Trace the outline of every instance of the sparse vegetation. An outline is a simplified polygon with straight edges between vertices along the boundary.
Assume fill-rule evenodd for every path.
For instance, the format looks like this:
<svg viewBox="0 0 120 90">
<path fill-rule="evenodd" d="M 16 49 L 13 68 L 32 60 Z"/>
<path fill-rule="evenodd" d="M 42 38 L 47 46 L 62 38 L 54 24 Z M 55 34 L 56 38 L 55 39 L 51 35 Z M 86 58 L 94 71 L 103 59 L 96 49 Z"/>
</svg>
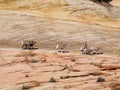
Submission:
<svg viewBox="0 0 120 90">
<path fill-rule="evenodd" d="M 21 62 L 24 62 L 29 63 L 29 62 L 33 63 L 37 63 L 38 61 L 34 59 L 28 59 L 35 56 L 37 56 L 37 54 L 31 51 L 23 51 L 25 52 L 20 52 L 20 53 L 15 55 L 15 57 L 24 57 L 24 61 Z"/>
<path fill-rule="evenodd" d="M 38 55 L 36 53 L 32 53 L 32 52 L 28 54 L 32 57 Z"/>
<path fill-rule="evenodd" d="M 73 58 L 72 60 L 71 58 L 71 62 L 75 62 L 77 60 Z"/>
<path fill-rule="evenodd" d="M 0 33 L 2 34 L 0 40 L 0 72 L 1 70 L 0 79 L 0 89 L 5 90 L 30 90 L 34 89 L 45 90 L 73 90 L 105 90 L 109 89 L 114 90 L 120 90 L 120 83 L 119 85 L 120 77 L 120 68 L 119 61 L 120 63 L 120 58 L 113 55 L 120 55 L 120 47 L 119 49 L 120 43 L 120 15 L 119 17 L 120 11 L 120 7 L 116 5 L 117 3 L 111 0 L 91 0 L 93 1 L 87 0 L 16 0 L 14 3 L 14 0 L 0 0 L 1 1 L 7 1 L 10 3 L 0 3 L 0 23 L 1 21 L 0 28 Z M 88 48 L 92 47 L 100 47 L 105 54 L 103 55 L 96 56 L 96 54 L 101 54 L 92 49 L 92 52 L 93 56 L 85 55 L 80 54 L 80 48 L 85 40 L 89 43 Z M 36 47 L 40 48 L 38 50 L 33 48 L 25 50 L 21 49 L 21 40 L 30 40 L 32 39 L 37 41 Z M 61 44 L 65 43 L 69 46 L 65 50 L 61 51 L 62 53 L 55 52 L 55 45 L 59 43 Z M 120 0 L 115 0 L 118 2 Z M 111 5 L 111 7 L 108 6 Z"/>
<path fill-rule="evenodd" d="M 28 73 L 27 75 L 26 73 L 25 77 L 29 77 Z"/>
<path fill-rule="evenodd" d="M 14 56 L 19 57 L 24 57 L 29 56 L 33 57 L 37 55 L 36 53 L 30 51 L 28 52 L 23 51 L 25 52 L 20 52 L 20 54 L 17 54 Z"/>
<path fill-rule="evenodd" d="M 33 60 L 32 58 L 31 63 L 37 63 L 38 61 L 34 59 Z"/>
<path fill-rule="evenodd" d="M 97 76 L 104 74 L 100 72 L 93 72 L 91 73 L 90 74 L 90 75 Z"/>
<path fill-rule="evenodd" d="M 22 86 L 22 90 L 28 90 L 35 87 L 39 86 L 41 84 L 37 81 L 27 81 L 29 82 L 19 83 L 20 84 L 24 85 Z"/>
<path fill-rule="evenodd" d="M 1 68 L 1 79 L 0 83 L 5 83 L 1 80 L 5 80 L 7 79 L 2 77 L 7 77 L 8 80 L 8 84 L 13 84 L 17 86 L 13 87 L 5 87 L 5 89 L 8 88 L 16 88 L 13 90 L 17 90 L 19 88 L 22 90 L 27 90 L 32 89 L 41 88 L 41 85 L 43 86 L 42 88 L 47 87 L 45 86 L 50 87 L 47 85 L 55 85 L 56 88 L 54 89 L 58 89 L 62 84 L 62 88 L 70 90 L 68 89 L 74 88 L 75 85 L 78 85 L 79 89 L 84 88 L 84 84 L 86 84 L 89 86 L 85 88 L 89 90 L 99 89 L 100 88 L 98 87 L 89 87 L 91 84 L 92 81 L 92 85 L 99 85 L 101 90 L 102 89 L 105 90 L 103 89 L 109 88 L 112 90 L 119 90 L 120 86 L 119 85 L 119 77 L 120 79 L 119 72 L 120 68 L 116 71 L 112 70 L 100 71 L 101 69 L 100 67 L 96 67 L 90 63 L 98 62 L 96 63 L 101 64 L 103 64 L 100 66 L 103 66 L 111 64 L 110 66 L 112 65 L 117 66 L 119 62 L 118 58 L 112 58 L 104 56 L 100 56 L 96 57 L 94 56 L 74 55 L 74 58 L 73 55 L 74 54 L 61 54 L 61 58 L 58 58 L 51 53 L 53 52 L 47 53 L 49 52 L 43 52 L 35 51 L 35 53 L 39 56 L 37 57 L 28 57 L 28 64 L 24 63 L 20 63 L 20 60 L 24 60 L 24 57 L 15 57 L 15 56 L 15 54 L 19 54 L 20 53 L 19 50 L 14 51 L 14 53 L 10 56 L 9 52 L 8 52 L 1 50 L 2 55 L 9 55 L 5 57 L 7 58 L 11 57 L 13 58 L 14 56 L 16 61 L 15 63 L 10 60 L 10 62 L 7 59 L 4 63 L 3 59 L 0 64 L 5 66 L 0 66 Z M 44 58 L 47 60 L 47 63 L 40 63 L 41 61 L 40 57 L 42 58 L 43 56 L 43 59 L 45 55 L 48 58 Z M 63 59 L 63 57 L 71 57 L 71 55 L 72 55 L 73 58 L 66 60 L 67 59 Z M 14 79 L 13 75 L 17 77 L 15 78 L 14 82 L 11 82 L 11 78 L 13 78 Z M 74 59 L 77 61 L 75 62 L 71 62 L 72 59 Z M 37 61 L 35 60 L 39 60 L 37 64 L 32 64 Z M 22 81 L 16 81 L 22 77 Z M 46 90 L 50 90 L 54 88 L 53 87 L 51 87 Z M 31 59 L 34 62 L 32 63 L 31 64 Z M 48 77 L 52 75 L 54 76 L 50 77 Z M 69 75 L 68 72 L 68 71 L 70 71 Z M 61 83 L 61 82 L 65 82 L 66 83 Z M 75 64 L 78 63 L 80 64 Z M 8 78 L 11 77 L 10 79 Z M 78 82 L 75 81 L 77 80 Z M 11 67 L 12 65 L 12 69 Z M 9 67 L 9 71 L 8 69 Z M 17 71 L 16 69 L 17 67 Z"/>
<path fill-rule="evenodd" d="M 55 78 L 53 77 L 51 77 L 49 81 L 49 82 L 53 83 L 57 82 Z"/>
<path fill-rule="evenodd" d="M 105 79 L 101 77 L 98 77 L 97 80 L 97 82 L 105 82 Z"/>
</svg>

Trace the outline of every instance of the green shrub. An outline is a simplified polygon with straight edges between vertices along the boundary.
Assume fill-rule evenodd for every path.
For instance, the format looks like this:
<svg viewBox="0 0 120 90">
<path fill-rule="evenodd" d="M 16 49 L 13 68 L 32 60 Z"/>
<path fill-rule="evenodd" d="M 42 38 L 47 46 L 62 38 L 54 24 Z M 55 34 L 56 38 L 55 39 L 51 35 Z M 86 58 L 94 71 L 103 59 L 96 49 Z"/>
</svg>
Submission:
<svg viewBox="0 0 120 90">
<path fill-rule="evenodd" d="M 105 82 L 105 79 L 101 77 L 98 77 L 97 80 L 97 82 Z"/>
<path fill-rule="evenodd" d="M 51 77 L 49 81 L 49 82 L 53 83 L 57 82 L 55 78 L 53 77 Z"/>
<path fill-rule="evenodd" d="M 32 61 L 31 59 L 31 63 L 37 63 L 38 61 L 33 59 Z"/>
</svg>

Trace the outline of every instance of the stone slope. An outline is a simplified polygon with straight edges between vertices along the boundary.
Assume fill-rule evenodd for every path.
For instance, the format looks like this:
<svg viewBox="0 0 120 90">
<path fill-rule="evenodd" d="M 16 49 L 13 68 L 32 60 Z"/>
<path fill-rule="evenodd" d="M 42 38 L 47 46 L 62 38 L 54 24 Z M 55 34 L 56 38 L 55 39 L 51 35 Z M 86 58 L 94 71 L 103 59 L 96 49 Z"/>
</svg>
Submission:
<svg viewBox="0 0 120 90">
<path fill-rule="evenodd" d="M 28 9 L 26 10 L 37 10 L 44 13 L 44 15 L 48 15 L 49 17 L 60 18 L 68 18 L 66 17 L 65 16 L 76 16 L 73 18 L 77 17 L 82 18 L 89 17 L 87 18 L 85 19 L 90 19 L 90 18 L 94 20 L 95 18 L 95 20 L 99 19 L 97 20 L 106 19 L 113 19 L 112 14 L 114 14 L 114 19 L 115 17 L 115 16 L 114 12 L 112 12 L 107 8 L 100 5 L 92 2 L 88 0 L 44 0 L 46 1 L 40 0 L 6 0 L 5 2 L 1 3 L 1 9 L 5 9 L 22 10 Z M 117 10 L 117 13 L 119 13 L 119 16 L 120 14 Z M 64 17 L 60 17 L 63 15 Z M 114 11 L 113 8 L 112 10 Z M 119 8 L 116 9 L 119 9 L 120 10 Z"/>
<path fill-rule="evenodd" d="M 44 52 L 40 50 L 32 51 L 27 51 L 16 49 L 0 49 L 1 56 L 0 59 L 0 72 L 1 70 L 0 79 L 0 89 L 3 90 L 23 90 L 23 85 L 25 90 L 25 88 L 26 88 L 30 90 L 55 90 L 53 89 L 60 90 L 109 90 L 115 90 L 115 88 L 119 88 L 116 90 L 120 89 L 119 85 L 120 83 L 120 63 L 120 59 L 116 57 L 100 56 L 86 56 L 78 54 L 67 53 L 65 54 L 50 52 Z M 101 77 L 105 79 L 105 82 L 97 82 L 97 77 Z M 49 81 L 51 77 L 54 77 L 57 82 L 53 83 Z M 67 68 L 64 67 L 67 65 Z M 33 62 L 33 60 L 35 61 L 37 62 Z"/>
<path fill-rule="evenodd" d="M 1 32 L 0 41 L 0 46 L 3 47 L 14 47 L 21 48 L 21 41 L 23 40 L 27 40 L 32 39 L 36 41 L 37 41 L 37 43 L 36 47 L 40 48 L 41 49 L 49 49 L 54 50 L 57 43 L 67 43 L 68 45 L 67 49 L 70 50 L 80 51 L 79 50 L 79 49 L 83 42 L 86 41 L 88 42 L 90 46 L 93 46 L 100 47 L 104 50 L 105 54 L 107 52 L 113 53 L 119 55 L 119 48 L 120 41 L 119 43 L 120 37 L 120 33 L 119 29 L 110 28 L 101 26 L 101 25 L 88 22 L 77 22 L 73 20 L 61 19 L 56 19 L 38 16 L 38 14 L 34 13 L 23 12 L 15 11 L 1 11 L 0 14 L 1 18 L 0 16 L 0 34 Z"/>
<path fill-rule="evenodd" d="M 120 29 L 120 23 L 119 19 L 120 16 L 119 7 L 104 7 L 98 4 L 92 2 L 88 0 L 37 0 L 3 0 L 0 3 L 0 34 L 1 32 L 0 41 L 0 46 L 3 47 L 14 47 L 21 48 L 21 41 L 24 40 L 32 39 L 37 41 L 37 43 L 36 47 L 40 48 L 41 49 L 49 49 L 54 50 L 57 43 L 67 43 L 68 45 L 67 49 L 70 50 L 78 51 L 79 53 L 79 49 L 83 42 L 86 41 L 91 45 L 89 46 L 97 46 L 103 48 L 104 52 L 107 53 L 114 53 L 115 55 L 119 55 L 120 44 L 119 39 L 120 41 L 120 32 L 119 27 Z"/>
</svg>

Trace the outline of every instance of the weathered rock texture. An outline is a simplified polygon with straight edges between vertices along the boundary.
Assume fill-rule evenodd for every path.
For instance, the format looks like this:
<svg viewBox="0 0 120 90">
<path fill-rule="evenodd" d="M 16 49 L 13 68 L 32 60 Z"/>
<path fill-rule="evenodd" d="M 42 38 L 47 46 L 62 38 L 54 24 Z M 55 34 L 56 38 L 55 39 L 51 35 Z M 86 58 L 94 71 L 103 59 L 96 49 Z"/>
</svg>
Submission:
<svg viewBox="0 0 120 90">
<path fill-rule="evenodd" d="M 0 63 L 0 72 L 1 70 L 0 77 L 0 89 L 3 90 L 22 90 L 26 89 L 33 90 L 55 90 L 53 89 L 60 90 L 108 90 L 119 90 L 120 76 L 120 59 L 116 57 L 102 56 L 88 56 L 77 54 L 68 53 L 64 54 L 51 52 L 42 51 L 38 50 L 34 51 L 28 51 L 13 49 L 1 49 L 0 52 L 1 52 Z M 106 80 L 103 82 L 97 82 L 98 77 L 104 78 Z M 53 77 L 56 82 L 49 82 L 50 78 L 51 78 Z M 35 63 L 31 62 L 31 60 L 36 60 L 37 62 Z M 113 67 L 116 69 L 107 69 L 108 66 L 112 68 Z M 70 61 L 74 59 L 75 60 L 74 62 Z M 44 63 L 43 60 L 47 60 Z"/>
</svg>

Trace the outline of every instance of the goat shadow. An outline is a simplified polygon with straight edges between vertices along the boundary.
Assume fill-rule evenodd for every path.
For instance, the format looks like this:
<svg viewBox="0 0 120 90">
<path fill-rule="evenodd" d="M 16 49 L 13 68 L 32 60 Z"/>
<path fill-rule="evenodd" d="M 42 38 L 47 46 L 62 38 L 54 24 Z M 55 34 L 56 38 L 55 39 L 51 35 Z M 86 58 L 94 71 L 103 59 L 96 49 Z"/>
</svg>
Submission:
<svg viewBox="0 0 120 90">
<path fill-rule="evenodd" d="M 38 48 L 24 48 L 26 49 L 22 49 L 25 50 L 38 50 Z"/>
<path fill-rule="evenodd" d="M 65 50 L 67 51 L 63 51 L 59 50 L 58 52 L 63 53 L 69 53 L 70 51 Z"/>
</svg>

